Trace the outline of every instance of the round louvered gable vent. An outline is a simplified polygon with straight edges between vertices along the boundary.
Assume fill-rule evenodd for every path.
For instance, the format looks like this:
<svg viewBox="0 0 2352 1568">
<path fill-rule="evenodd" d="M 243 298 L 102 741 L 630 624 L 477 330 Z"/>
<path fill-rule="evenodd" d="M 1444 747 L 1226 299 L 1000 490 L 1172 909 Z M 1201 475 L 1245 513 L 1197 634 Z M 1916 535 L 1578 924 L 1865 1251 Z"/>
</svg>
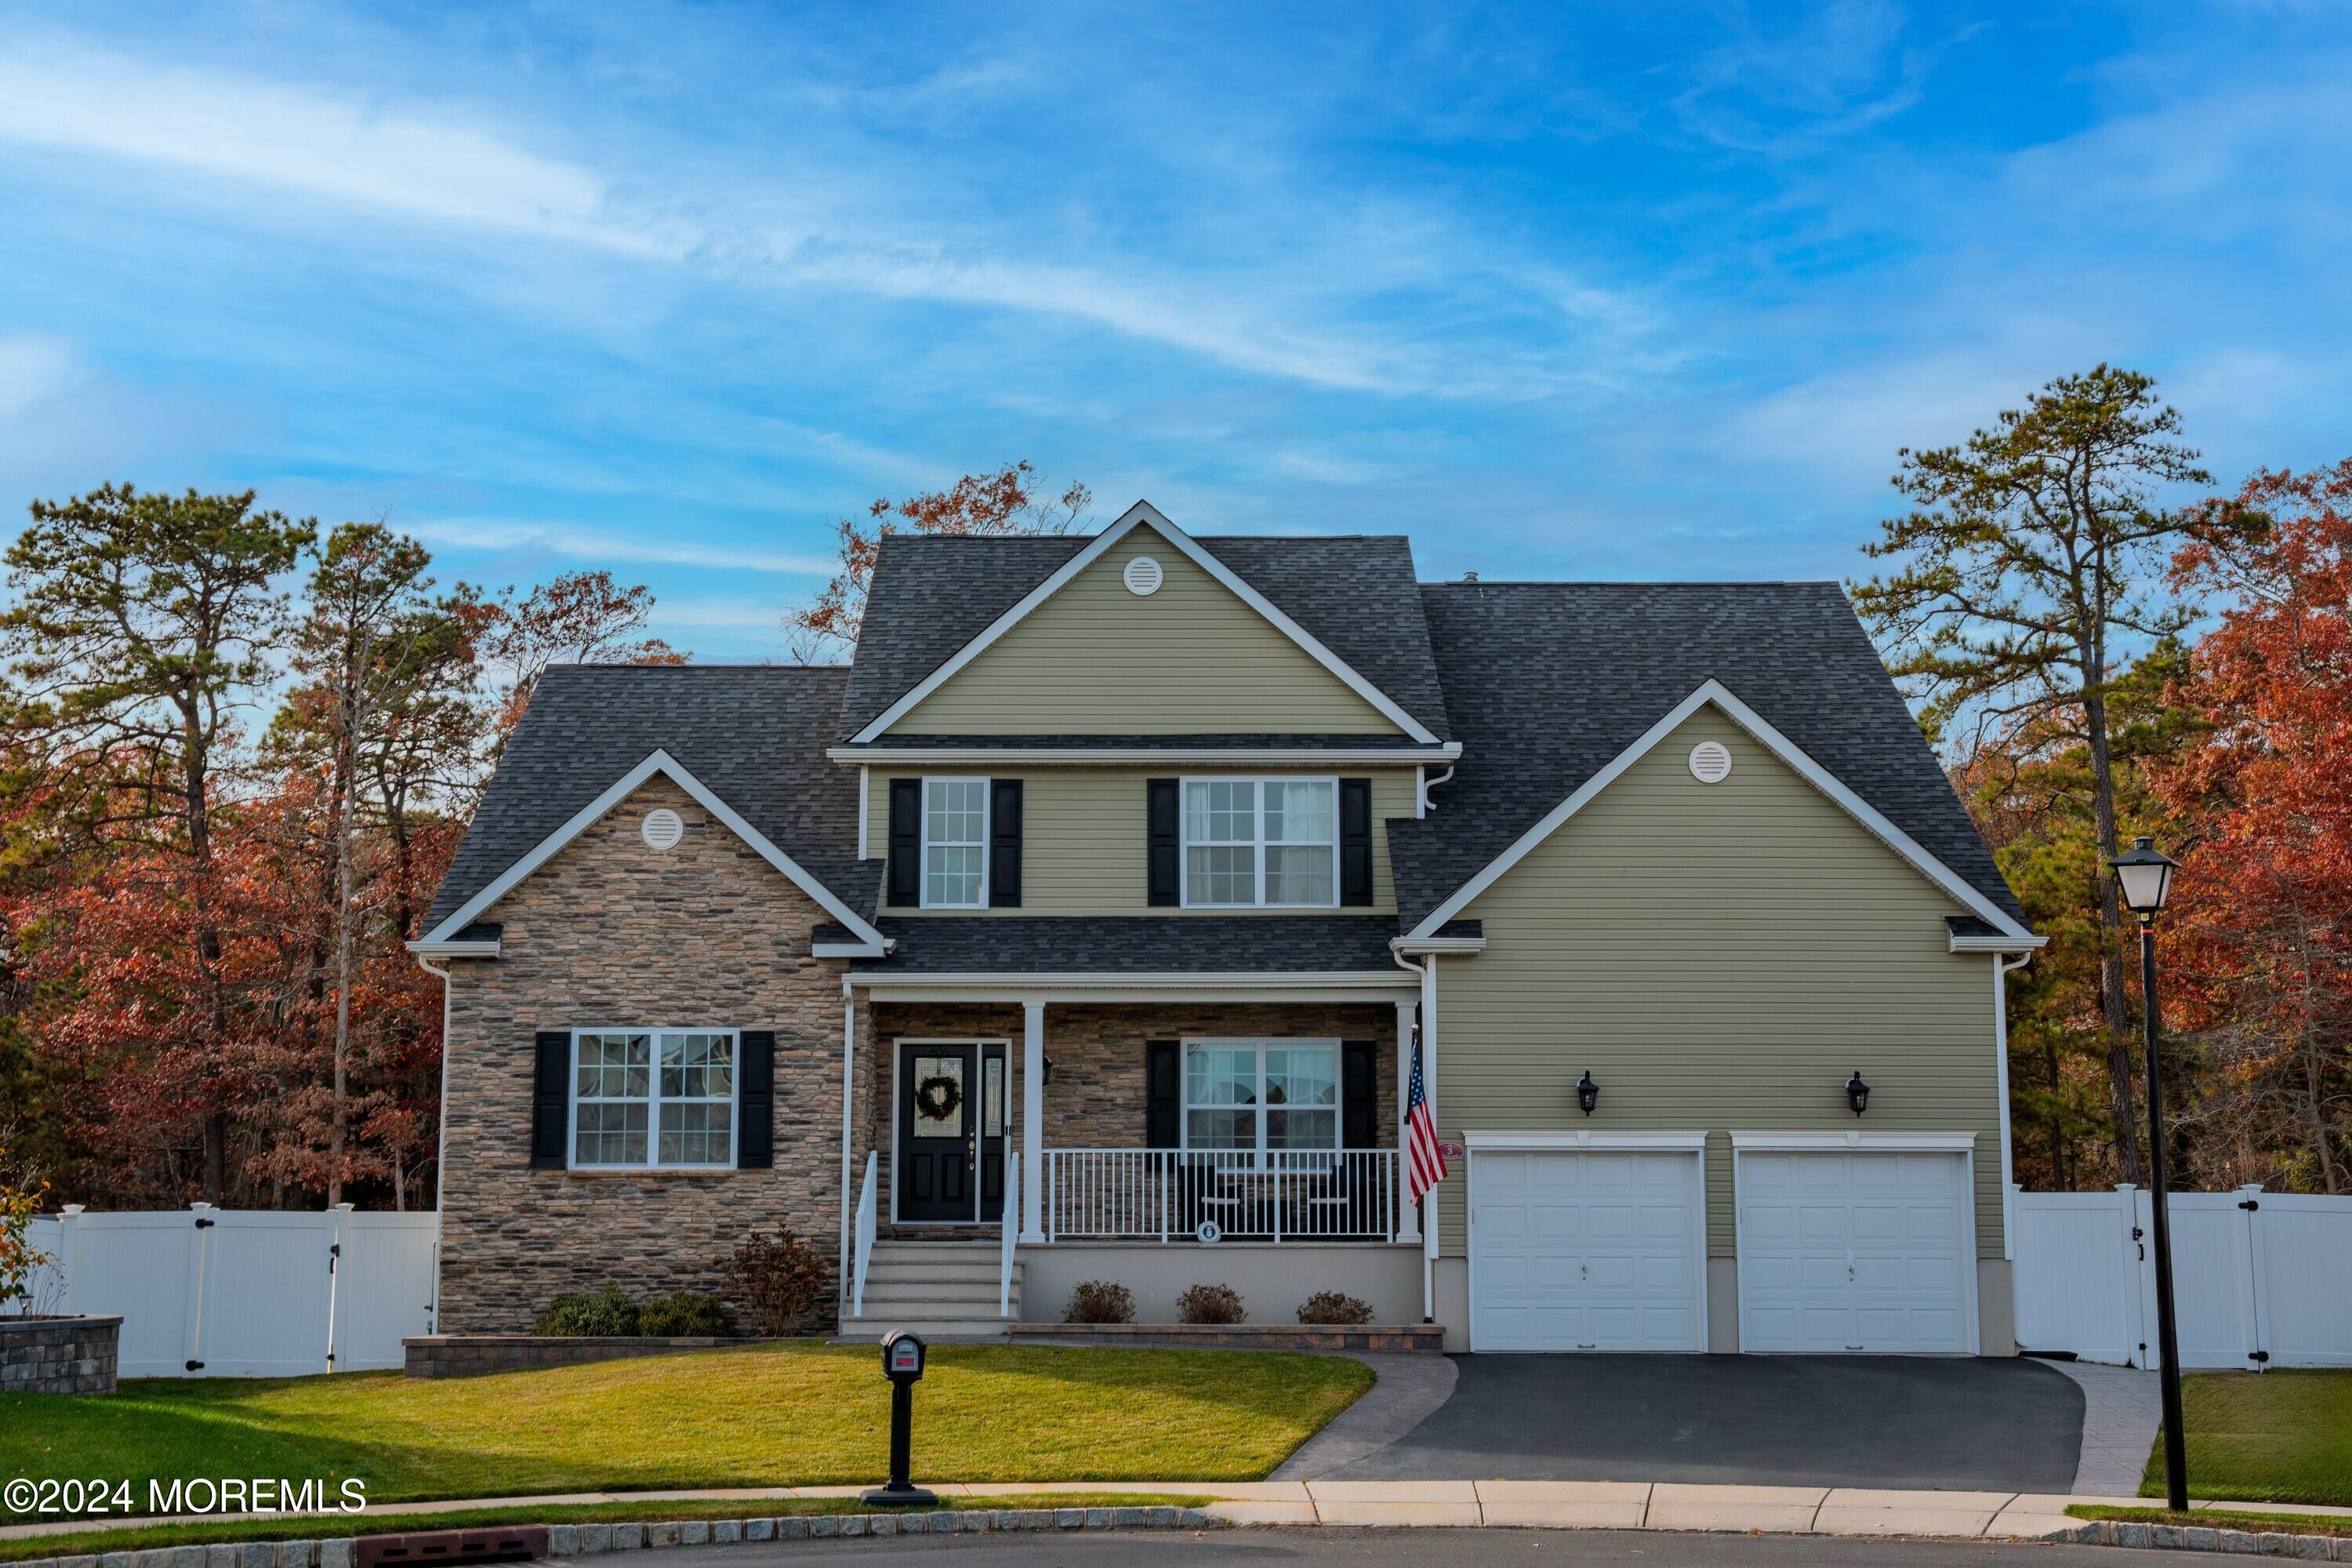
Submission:
<svg viewBox="0 0 2352 1568">
<path fill-rule="evenodd" d="M 1148 555 L 1138 555 L 1125 564 L 1122 574 L 1124 584 L 1130 592 L 1139 596 L 1147 596 L 1157 592 L 1165 581 L 1163 568 L 1156 559 Z"/>
<path fill-rule="evenodd" d="M 646 815 L 641 825 L 641 837 L 648 847 L 657 851 L 669 851 L 682 840 L 684 826 L 682 820 L 676 812 L 667 808 L 656 808 Z"/>
<path fill-rule="evenodd" d="M 1717 742 L 1709 741 L 1696 745 L 1689 754 L 1688 764 L 1692 774 L 1703 784 L 1717 784 L 1727 777 L 1732 766 L 1732 759 L 1727 748 Z"/>
</svg>

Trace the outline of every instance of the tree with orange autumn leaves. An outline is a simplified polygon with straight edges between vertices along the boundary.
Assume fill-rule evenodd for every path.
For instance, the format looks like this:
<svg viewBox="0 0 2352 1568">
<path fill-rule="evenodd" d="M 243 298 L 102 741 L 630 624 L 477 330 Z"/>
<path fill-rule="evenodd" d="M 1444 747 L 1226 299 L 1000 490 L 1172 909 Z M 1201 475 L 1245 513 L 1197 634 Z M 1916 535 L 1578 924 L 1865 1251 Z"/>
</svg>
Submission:
<svg viewBox="0 0 2352 1568">
<path fill-rule="evenodd" d="M 253 496 L 159 496 L 114 487 L 33 510 L 34 524 L 9 552 L 14 601 L 0 626 L 10 659 L 0 714 L 0 1090 L 19 1162 L 50 1183 L 49 1198 L 121 1207 L 206 1200 L 238 1206 L 311 1206 L 341 1197 L 390 1207 L 431 1204 L 437 1130 L 440 985 L 405 953 L 453 851 L 506 715 L 519 712 L 539 671 L 556 658 L 680 658 L 640 635 L 651 598 L 599 573 L 572 574 L 522 595 L 433 590 L 423 549 L 379 524 L 347 524 L 330 531 L 256 509 Z M 274 586 L 303 566 L 309 574 L 292 600 Z"/>
</svg>

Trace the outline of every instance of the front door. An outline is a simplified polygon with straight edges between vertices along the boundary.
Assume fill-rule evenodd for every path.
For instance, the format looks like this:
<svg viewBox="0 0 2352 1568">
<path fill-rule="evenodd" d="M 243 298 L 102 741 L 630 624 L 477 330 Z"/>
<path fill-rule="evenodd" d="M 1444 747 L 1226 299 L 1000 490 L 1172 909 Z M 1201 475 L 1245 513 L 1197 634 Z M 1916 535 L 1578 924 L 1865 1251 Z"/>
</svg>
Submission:
<svg viewBox="0 0 2352 1568">
<path fill-rule="evenodd" d="M 1003 1202 L 1006 1047 L 971 1043 L 902 1043 L 897 1065 L 898 1144 L 896 1175 L 897 1219 L 908 1223 L 966 1222 L 998 1219 Z"/>
</svg>

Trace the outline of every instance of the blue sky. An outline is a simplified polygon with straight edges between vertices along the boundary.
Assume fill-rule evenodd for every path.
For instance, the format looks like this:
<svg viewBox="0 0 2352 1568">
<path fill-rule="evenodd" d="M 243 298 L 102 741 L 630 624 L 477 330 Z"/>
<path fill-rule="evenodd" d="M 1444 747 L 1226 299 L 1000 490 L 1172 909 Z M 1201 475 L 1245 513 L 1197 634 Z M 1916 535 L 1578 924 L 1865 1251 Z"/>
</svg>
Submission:
<svg viewBox="0 0 2352 1568">
<path fill-rule="evenodd" d="M 1197 531 L 1409 531 L 1425 574 L 1620 578 L 1848 576 L 1884 510 L 1896 447 L 1952 441 L 2050 376 L 2109 359 L 2153 372 L 2218 473 L 2336 460 L 2352 443 L 2352 9 L 2340 5 L 1826 6 L 1283 7 L 535 5 L 10 5 L 0 0 L 0 504 L 126 479 L 151 488 L 252 488 L 286 510 L 391 521 L 434 545 L 445 574 L 498 585 L 601 564 L 657 590 L 661 632 L 706 658 L 780 654 L 779 610 L 814 592 L 840 515 L 1017 457 L 1092 487 L 1103 519 L 1143 495 Z"/>
</svg>

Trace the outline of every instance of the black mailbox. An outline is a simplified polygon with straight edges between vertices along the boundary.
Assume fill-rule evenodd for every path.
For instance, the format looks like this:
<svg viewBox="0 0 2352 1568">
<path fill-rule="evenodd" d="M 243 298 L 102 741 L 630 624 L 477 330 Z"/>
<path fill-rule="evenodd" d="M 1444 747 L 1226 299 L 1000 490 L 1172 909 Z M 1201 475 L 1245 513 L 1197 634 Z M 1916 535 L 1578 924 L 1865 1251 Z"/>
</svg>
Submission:
<svg viewBox="0 0 2352 1568">
<path fill-rule="evenodd" d="M 918 1381 L 923 1376 L 927 1347 L 920 1338 L 906 1331 L 892 1331 L 880 1342 L 885 1374 L 895 1383 Z"/>
<path fill-rule="evenodd" d="M 861 1500 L 874 1506 L 932 1506 L 938 1501 L 935 1493 L 913 1486 L 909 1476 L 912 1386 L 925 1374 L 926 1345 L 920 1338 L 901 1329 L 887 1333 L 881 1342 L 882 1367 L 891 1385 L 890 1474 L 887 1485 L 863 1492 Z"/>
</svg>

